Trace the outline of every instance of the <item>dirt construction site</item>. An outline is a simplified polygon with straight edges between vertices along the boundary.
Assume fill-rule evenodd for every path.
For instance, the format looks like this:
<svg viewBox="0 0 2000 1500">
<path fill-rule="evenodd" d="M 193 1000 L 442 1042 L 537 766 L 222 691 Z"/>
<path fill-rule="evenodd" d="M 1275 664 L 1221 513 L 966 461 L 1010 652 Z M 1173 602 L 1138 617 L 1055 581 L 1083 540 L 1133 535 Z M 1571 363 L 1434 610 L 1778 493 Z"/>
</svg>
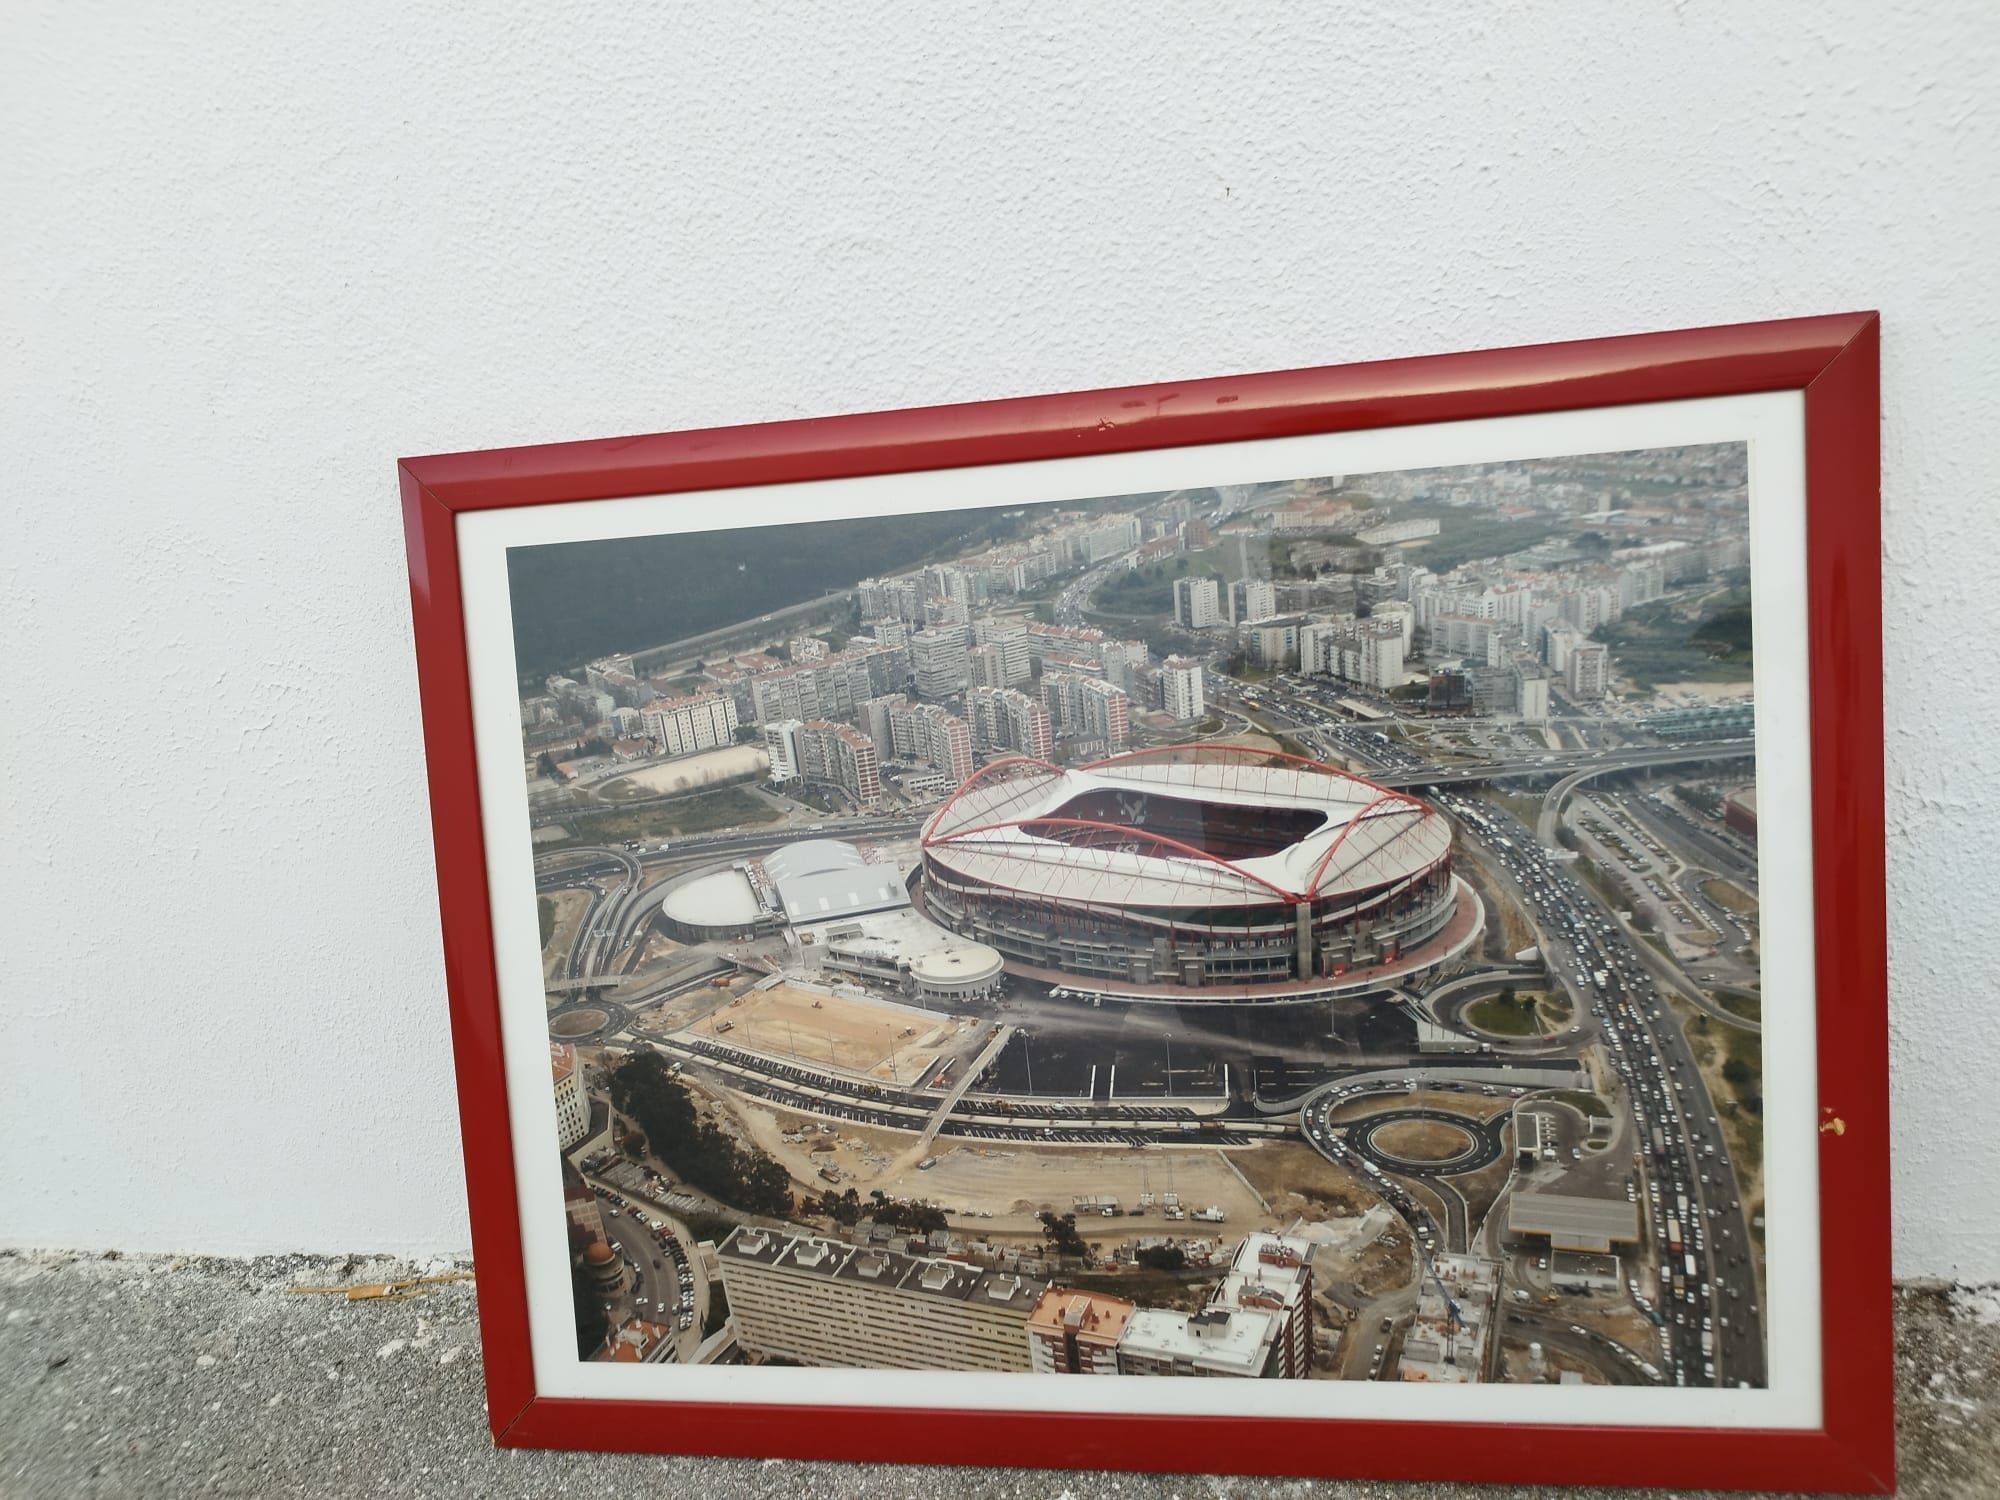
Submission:
<svg viewBox="0 0 2000 1500">
<path fill-rule="evenodd" d="M 922 1081 L 947 1057 L 962 1067 L 978 1054 L 988 1029 L 972 1018 L 940 1014 L 886 1000 L 825 993 L 782 985 L 749 991 L 720 1006 L 689 1030 L 768 1056 L 905 1085 Z"/>
<path fill-rule="evenodd" d="M 813 1190 L 854 1188 L 864 1196 L 877 1188 L 892 1197 L 925 1200 L 941 1206 L 955 1225 L 994 1234 L 1040 1235 L 1039 1211 L 1071 1212 L 1078 1197 L 1115 1197 L 1127 1215 L 1147 1192 L 1156 1195 L 1150 1215 L 1114 1221 L 1134 1233 L 1166 1233 L 1160 1196 L 1172 1191 L 1189 1212 L 1219 1207 L 1231 1231 L 1279 1227 L 1278 1219 L 1231 1161 L 1269 1149 L 1044 1147 L 1026 1143 L 934 1143 L 931 1168 L 918 1165 L 911 1135 L 842 1123 L 828 1132 L 817 1119 L 733 1096 L 729 1103 L 750 1141 L 779 1160 L 798 1183 Z M 1175 1233 L 1189 1233 L 1203 1227 L 1191 1218 L 1175 1223 Z"/>
<path fill-rule="evenodd" d="M 1278 1228 L 1258 1196 L 1217 1149 L 1181 1151 L 1079 1148 L 1039 1148 L 1011 1143 L 948 1146 L 942 1140 L 934 1168 L 909 1168 L 879 1185 L 892 1196 L 922 1198 L 942 1206 L 954 1222 L 972 1223 L 997 1232 L 1041 1232 L 1037 1215 L 1045 1208 L 1067 1214 L 1079 1197 L 1115 1198 L 1124 1216 L 1140 1205 L 1141 1194 L 1152 1193 L 1156 1202 L 1146 1216 L 1103 1221 L 1137 1233 L 1166 1233 L 1160 1195 L 1173 1191 L 1187 1211 L 1220 1208 L 1230 1229 Z M 1175 1232 L 1188 1233 L 1202 1226 L 1188 1219 L 1175 1225 Z"/>
</svg>

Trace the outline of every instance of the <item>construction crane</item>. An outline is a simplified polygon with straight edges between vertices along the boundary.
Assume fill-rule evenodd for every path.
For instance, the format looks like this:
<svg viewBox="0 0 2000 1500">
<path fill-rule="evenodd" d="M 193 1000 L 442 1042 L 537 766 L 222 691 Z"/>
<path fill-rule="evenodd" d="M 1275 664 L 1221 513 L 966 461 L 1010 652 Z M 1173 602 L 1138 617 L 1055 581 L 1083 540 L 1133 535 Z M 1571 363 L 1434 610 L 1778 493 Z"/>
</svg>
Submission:
<svg viewBox="0 0 2000 1500">
<path fill-rule="evenodd" d="M 1435 1266 L 1435 1262 L 1427 1257 L 1425 1261 L 1426 1270 L 1437 1289 L 1448 1310 L 1447 1330 L 1448 1334 L 1445 1363 L 1456 1365 L 1456 1338 L 1466 1325 L 1459 1305 L 1451 1295 Z"/>
</svg>

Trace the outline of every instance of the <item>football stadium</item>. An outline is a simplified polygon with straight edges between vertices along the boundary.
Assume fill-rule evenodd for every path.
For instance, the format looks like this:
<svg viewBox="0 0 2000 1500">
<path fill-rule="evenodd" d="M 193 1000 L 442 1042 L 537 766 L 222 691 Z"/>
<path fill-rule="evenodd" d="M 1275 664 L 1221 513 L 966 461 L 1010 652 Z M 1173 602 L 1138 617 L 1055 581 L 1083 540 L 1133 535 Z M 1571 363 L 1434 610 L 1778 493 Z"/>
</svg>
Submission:
<svg viewBox="0 0 2000 1500">
<path fill-rule="evenodd" d="M 1378 969 L 1439 938 L 1470 894 L 1452 875 L 1450 823 L 1426 803 L 1319 762 L 1256 747 L 1209 744 L 1136 751 L 1068 769 L 1021 756 L 998 761 L 974 773 L 927 823 L 922 834 L 921 901 L 930 919 L 998 950 L 1017 972 L 1049 971 L 1117 991 L 1133 985 L 1193 989 L 1297 984 Z"/>
</svg>

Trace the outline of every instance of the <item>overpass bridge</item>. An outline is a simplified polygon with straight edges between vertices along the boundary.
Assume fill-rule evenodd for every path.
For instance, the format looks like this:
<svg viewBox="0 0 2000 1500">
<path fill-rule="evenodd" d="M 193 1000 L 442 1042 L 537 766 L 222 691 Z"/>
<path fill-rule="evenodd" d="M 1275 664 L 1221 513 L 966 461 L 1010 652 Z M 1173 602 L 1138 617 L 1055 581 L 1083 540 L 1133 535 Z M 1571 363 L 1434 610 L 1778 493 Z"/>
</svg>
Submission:
<svg viewBox="0 0 2000 1500">
<path fill-rule="evenodd" d="M 1563 776 L 1546 794 L 1542 811 L 1537 822 L 1536 836 L 1545 845 L 1554 846 L 1562 805 L 1573 791 L 1585 782 L 1616 769 L 1632 768 L 1602 765 L 1581 767 Z M 1716 742 L 1697 747 L 1686 761 L 1667 759 L 1642 763 L 1648 765 L 1666 765 L 1709 762 L 1755 757 L 1755 739 Z"/>
<path fill-rule="evenodd" d="M 1699 744 L 1635 748 L 1608 751 L 1578 752 L 1390 770 L 1369 777 L 1378 784 L 1394 790 L 1411 790 L 1425 787 L 1472 784 L 1501 780 L 1551 777 L 1572 783 L 1629 770 L 1697 764 L 1750 757 L 1755 753 L 1754 737 Z"/>
</svg>

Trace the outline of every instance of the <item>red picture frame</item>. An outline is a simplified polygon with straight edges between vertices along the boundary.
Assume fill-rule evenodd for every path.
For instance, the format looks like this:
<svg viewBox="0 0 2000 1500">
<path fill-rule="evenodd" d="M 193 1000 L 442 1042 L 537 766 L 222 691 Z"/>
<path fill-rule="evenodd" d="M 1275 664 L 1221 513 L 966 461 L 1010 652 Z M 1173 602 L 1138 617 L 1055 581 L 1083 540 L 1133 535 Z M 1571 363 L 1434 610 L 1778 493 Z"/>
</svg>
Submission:
<svg viewBox="0 0 2000 1500">
<path fill-rule="evenodd" d="M 899 411 L 404 459 L 400 468 L 445 953 L 490 1417 L 501 1445 L 908 1462 L 1160 1469 L 1188 1467 L 1238 1473 L 1891 1492 L 1894 1482 L 1879 555 L 1879 319 L 1856 313 Z M 1773 391 L 1801 391 L 1804 409 L 1817 1046 L 1823 1425 L 1807 1431 L 960 1411 L 913 1413 L 833 1404 L 785 1408 L 547 1397 L 535 1385 L 478 786 L 456 523 L 461 512 L 1072 456 Z"/>
</svg>

